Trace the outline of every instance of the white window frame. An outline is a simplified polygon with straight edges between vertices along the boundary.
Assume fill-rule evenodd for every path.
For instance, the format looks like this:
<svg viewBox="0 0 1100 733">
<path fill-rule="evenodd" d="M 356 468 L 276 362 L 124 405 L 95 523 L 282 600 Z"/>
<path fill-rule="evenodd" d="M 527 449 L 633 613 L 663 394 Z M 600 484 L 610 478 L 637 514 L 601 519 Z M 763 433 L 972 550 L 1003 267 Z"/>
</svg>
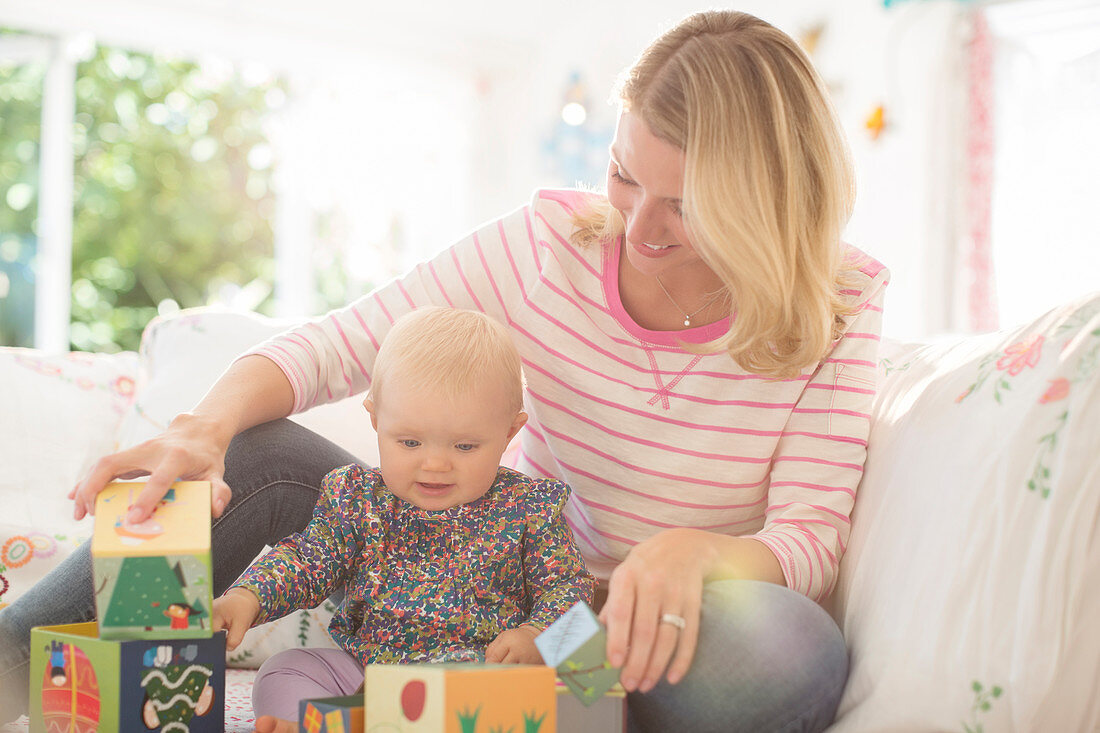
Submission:
<svg viewBox="0 0 1100 733">
<path fill-rule="evenodd" d="M 43 63 L 47 67 L 43 85 L 39 172 L 37 249 L 33 268 L 35 273 L 34 347 L 53 352 L 69 351 L 70 339 L 73 185 L 73 121 L 75 114 L 75 85 L 76 65 L 87 45 L 86 39 L 76 36 L 51 37 L 30 35 L 0 37 L 0 59 L 13 63 Z"/>
</svg>

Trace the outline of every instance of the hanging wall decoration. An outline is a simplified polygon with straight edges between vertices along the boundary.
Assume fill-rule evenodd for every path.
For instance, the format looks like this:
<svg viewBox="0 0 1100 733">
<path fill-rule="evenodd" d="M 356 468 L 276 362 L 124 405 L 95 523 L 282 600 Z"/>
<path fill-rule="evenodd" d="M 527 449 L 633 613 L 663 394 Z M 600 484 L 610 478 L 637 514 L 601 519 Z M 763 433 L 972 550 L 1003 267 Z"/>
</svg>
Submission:
<svg viewBox="0 0 1100 733">
<path fill-rule="evenodd" d="M 613 137 L 613 128 L 604 122 L 600 122 L 591 105 L 586 86 L 579 72 L 574 71 L 569 76 L 561 102 L 549 133 L 544 140 L 542 147 L 547 166 L 562 186 L 597 186 L 602 183 L 606 175 L 607 149 Z"/>
</svg>

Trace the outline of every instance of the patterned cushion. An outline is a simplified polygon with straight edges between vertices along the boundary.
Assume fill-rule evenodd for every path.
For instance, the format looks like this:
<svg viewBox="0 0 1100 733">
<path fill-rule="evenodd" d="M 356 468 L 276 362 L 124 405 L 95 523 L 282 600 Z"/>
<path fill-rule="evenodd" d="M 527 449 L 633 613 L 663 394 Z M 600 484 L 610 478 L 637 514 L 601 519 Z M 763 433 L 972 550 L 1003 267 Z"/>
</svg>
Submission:
<svg viewBox="0 0 1100 733">
<path fill-rule="evenodd" d="M 1100 298 L 1099 294 L 1053 311 L 1014 331 L 920 345 L 893 344 L 884 349 L 867 465 L 853 515 L 853 528 L 836 595 L 836 612 L 851 650 L 851 675 L 835 730 L 1100 730 L 1100 706 L 1094 691 L 1100 668 L 1100 453 Z"/>
</svg>

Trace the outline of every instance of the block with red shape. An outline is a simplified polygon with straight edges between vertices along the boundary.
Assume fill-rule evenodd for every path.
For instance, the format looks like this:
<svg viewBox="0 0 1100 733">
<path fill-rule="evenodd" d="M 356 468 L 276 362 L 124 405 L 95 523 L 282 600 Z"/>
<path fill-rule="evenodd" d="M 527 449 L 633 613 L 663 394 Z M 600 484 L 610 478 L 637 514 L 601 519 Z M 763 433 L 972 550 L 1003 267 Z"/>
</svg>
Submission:
<svg viewBox="0 0 1100 733">
<path fill-rule="evenodd" d="M 212 599 L 211 539 L 211 482 L 175 482 L 149 518 L 136 525 L 126 519 L 130 508 L 145 482 L 117 482 L 109 485 L 97 496 L 94 533 L 92 541 L 93 573 L 99 632 L 102 639 L 156 639 L 209 638 L 212 633 L 210 614 Z"/>
<path fill-rule="evenodd" d="M 30 733 L 161 730 L 176 733 L 211 733 L 224 731 L 225 634 L 221 632 L 208 638 L 157 640 L 104 640 L 98 636 L 96 622 L 35 628 L 31 631 L 30 682 Z"/>
<path fill-rule="evenodd" d="M 516 733 L 552 733 L 557 730 L 557 706 L 554 669 L 541 665 L 504 665 L 465 663 L 436 664 L 367 665 L 364 698 L 364 727 L 370 731 L 398 730 L 404 733 L 473 733 L 477 731 L 512 731 Z"/>
<path fill-rule="evenodd" d="M 364 718 L 363 697 L 359 695 L 344 696 L 303 700 L 299 702 L 299 733 L 364 733 Z"/>
</svg>

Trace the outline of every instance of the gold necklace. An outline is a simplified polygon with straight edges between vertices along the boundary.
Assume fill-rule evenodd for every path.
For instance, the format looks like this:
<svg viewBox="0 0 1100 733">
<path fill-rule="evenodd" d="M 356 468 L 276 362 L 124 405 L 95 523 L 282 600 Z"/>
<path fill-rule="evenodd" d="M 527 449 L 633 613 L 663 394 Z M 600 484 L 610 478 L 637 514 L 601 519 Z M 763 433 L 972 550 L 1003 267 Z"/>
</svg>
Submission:
<svg viewBox="0 0 1100 733">
<path fill-rule="evenodd" d="M 675 301 L 660 279 L 659 275 L 655 275 L 656 281 L 672 305 L 684 316 L 684 327 L 690 327 L 691 323 L 691 318 L 697 315 L 715 302 L 722 294 L 721 290 L 716 291 L 706 300 L 702 306 L 695 311 L 689 314 Z"/>
</svg>

